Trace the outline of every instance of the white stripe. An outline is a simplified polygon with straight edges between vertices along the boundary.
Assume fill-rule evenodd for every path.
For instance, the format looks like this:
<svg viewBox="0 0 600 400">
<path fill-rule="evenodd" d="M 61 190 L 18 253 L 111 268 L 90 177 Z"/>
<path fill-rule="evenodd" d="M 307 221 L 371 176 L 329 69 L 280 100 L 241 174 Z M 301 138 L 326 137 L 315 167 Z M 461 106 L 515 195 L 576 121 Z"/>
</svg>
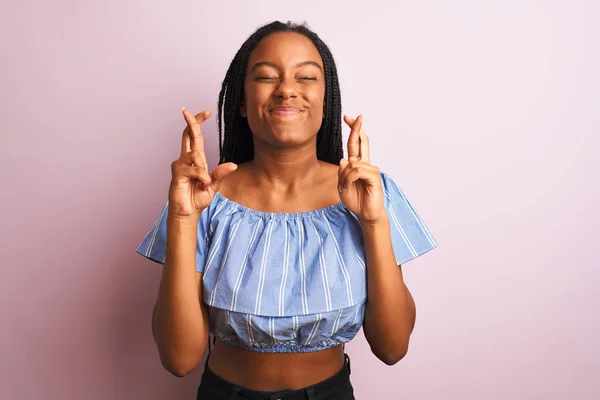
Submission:
<svg viewBox="0 0 600 400">
<path fill-rule="evenodd" d="M 233 330 L 231 326 L 230 319 L 230 314 L 228 310 L 225 310 L 225 320 L 226 327 L 228 332 L 226 333 L 230 334 Z"/>
<path fill-rule="evenodd" d="M 164 215 L 167 211 L 168 207 L 168 202 L 167 205 L 164 207 L 160 216 L 155 222 L 156 227 L 155 228 L 153 234 L 152 232 L 152 237 L 147 250 L 146 252 L 146 256 L 150 256 L 153 247 L 155 242 L 156 237 L 160 227 L 160 221 L 162 221 Z"/>
<path fill-rule="evenodd" d="M 274 326 L 274 318 L 272 317 L 270 317 L 269 320 L 270 336 L 272 340 L 272 344 L 275 345 L 275 341 Z"/>
<path fill-rule="evenodd" d="M 156 230 L 157 226 L 159 226 L 162 219 L 162 213 L 164 212 L 164 208 L 160 216 L 156 219 L 151 227 L 148 235 L 146 236 L 151 236 L 149 235 L 155 236 L 156 234 Z M 150 255 L 149 254 L 149 249 L 150 247 L 148 242 L 148 246 L 146 250 L 146 256 Z"/>
<path fill-rule="evenodd" d="M 348 213 L 360 224 L 360 222 L 355 214 L 351 212 Z"/>
<path fill-rule="evenodd" d="M 222 198 L 226 200 L 224 201 L 216 208 L 214 213 L 213 214 L 210 219 L 214 219 L 217 214 L 222 210 L 227 203 L 228 201 L 228 199 L 225 199 L 223 196 Z"/>
<path fill-rule="evenodd" d="M 266 267 L 268 255 L 270 248 L 271 235 L 273 228 L 274 224 L 274 220 L 272 219 L 268 221 L 267 236 L 263 251 L 263 258 L 260 272 L 259 277 L 259 282 L 257 295 L 255 307 L 255 314 L 260 314 L 260 310 L 263 290 L 264 288 L 265 277 Z"/>
<path fill-rule="evenodd" d="M 331 333 L 331 337 L 332 336 L 337 332 L 340 319 L 343 312 L 343 309 L 340 309 L 338 313 L 338 315 L 334 323 L 333 328 Z"/>
<path fill-rule="evenodd" d="M 386 190 L 385 185 L 383 191 L 385 196 L 387 199 L 391 199 L 391 196 L 388 190 Z"/>
<path fill-rule="evenodd" d="M 226 214 L 226 216 L 231 215 L 237 211 L 237 208 L 230 208 Z"/>
<path fill-rule="evenodd" d="M 249 254 L 257 237 L 257 233 L 261 224 L 262 219 L 259 219 L 255 226 L 248 244 L 244 258 L 234 286 L 231 306 L 233 311 L 236 311 L 237 300 L 238 298 L 239 290 L 241 286 L 241 281 L 247 266 L 247 262 Z"/>
<path fill-rule="evenodd" d="M 224 201 L 218 206 L 213 214 L 210 218 L 208 223 L 209 225 L 207 231 L 206 229 L 206 233 L 205 240 L 208 240 L 208 235 L 210 230 L 210 233 L 212 236 L 213 232 L 212 227 L 210 223 L 215 217 L 224 207 L 226 205 L 226 201 Z"/>
<path fill-rule="evenodd" d="M 360 256 L 356 250 L 354 250 L 356 258 L 358 262 L 362 269 L 363 270 L 365 270 L 365 264 Z"/>
<path fill-rule="evenodd" d="M 363 270 L 364 270 L 366 266 L 365 263 L 356 249 L 356 246 L 352 243 L 355 255 L 359 264 Z"/>
<path fill-rule="evenodd" d="M 395 214 L 394 210 L 391 208 L 389 208 L 390 214 L 394 223 L 394 224 L 402 237 L 413 257 L 417 257 L 417 253 L 412 244 L 408 238 L 405 232 L 399 223 Z"/>
<path fill-rule="evenodd" d="M 424 224 L 422 220 L 413 208 L 407 198 L 403 191 L 399 188 L 398 188 L 405 201 L 407 206 L 411 212 L 415 220 L 416 220 L 420 227 L 422 231 L 432 246 L 437 246 L 437 243 L 427 228 Z"/>
<path fill-rule="evenodd" d="M 315 336 L 319 326 L 322 319 L 321 313 L 318 313 L 317 316 L 317 320 L 315 324 L 314 324 L 310 334 L 305 343 L 305 345 L 307 345 L 314 339 L 314 335 Z"/>
<path fill-rule="evenodd" d="M 298 316 L 294 315 L 292 319 L 293 321 L 293 332 L 292 337 L 295 339 L 297 337 L 298 323 Z"/>
<path fill-rule="evenodd" d="M 351 285 L 349 273 L 347 269 L 344 261 L 337 241 L 334 233 L 330 225 L 326 215 L 323 212 L 323 219 L 326 223 L 331 234 L 331 236 L 335 245 L 336 251 L 337 256 L 339 261 L 342 268 L 342 272 L 344 276 L 346 283 L 347 294 L 348 300 L 348 306 L 353 305 L 353 297 L 351 291 Z"/>
<path fill-rule="evenodd" d="M 208 259 L 206 263 L 206 266 L 204 272 L 204 276 L 206 276 L 218 251 L 225 229 L 223 229 L 215 242 L 211 245 L 211 249 L 209 251 Z M 228 222 L 226 218 L 224 225 L 227 226 Z M 239 225 L 240 220 L 237 224 Z"/>
<path fill-rule="evenodd" d="M 251 316 L 250 314 L 246 314 L 246 323 L 249 339 L 251 347 L 254 343 L 253 329 L 252 327 Z"/>
<path fill-rule="evenodd" d="M 353 245 L 354 251 L 360 266 L 361 266 L 363 270 L 366 268 L 366 265 L 362 258 L 360 256 L 356 249 L 356 247 L 353 242 Z M 359 224 L 360 226 L 360 223 L 358 219 L 354 213 L 350 212 L 350 214 Z"/>
<path fill-rule="evenodd" d="M 306 269 L 304 255 L 303 241 L 304 237 L 302 225 L 299 220 L 296 220 L 298 228 L 300 247 L 300 262 L 301 278 L 302 298 L 303 314 L 308 314 L 308 310 L 306 290 Z"/>
<path fill-rule="evenodd" d="M 326 308 L 328 312 L 332 310 L 331 299 L 331 295 L 330 290 L 327 273 L 325 266 L 323 240 L 313 220 L 313 224 L 316 233 L 319 240 L 320 249 L 319 256 L 319 261 L 323 283 L 325 299 L 326 303 Z"/>
<path fill-rule="evenodd" d="M 150 233 L 150 240 L 148 243 L 147 250 L 146 248 L 145 255 L 147 257 L 149 257 L 153 246 L 153 243 L 155 239 L 157 232 L 159 223 L 159 219 L 155 221 L 151 228 Z"/>
<path fill-rule="evenodd" d="M 279 316 L 283 316 L 285 304 L 285 299 L 283 294 L 284 292 L 286 280 L 287 280 L 289 251 L 289 234 L 288 230 L 289 228 L 287 222 L 285 222 L 285 228 L 286 236 L 284 254 L 284 261 L 282 281 L 280 287 L 280 292 L 279 297 L 280 295 L 279 308 Z"/>
<path fill-rule="evenodd" d="M 238 228 L 242 219 L 239 219 L 234 225 L 233 231 L 230 237 L 230 240 L 225 253 L 222 259 L 219 272 L 213 288 L 211 293 L 209 305 L 214 304 L 215 299 L 218 286 L 229 252 L 231 245 L 236 234 Z"/>
<path fill-rule="evenodd" d="M 361 307 L 359 306 L 357 306 L 356 309 L 355 317 L 353 323 L 354 324 L 356 324 L 358 320 L 358 314 Z"/>
</svg>

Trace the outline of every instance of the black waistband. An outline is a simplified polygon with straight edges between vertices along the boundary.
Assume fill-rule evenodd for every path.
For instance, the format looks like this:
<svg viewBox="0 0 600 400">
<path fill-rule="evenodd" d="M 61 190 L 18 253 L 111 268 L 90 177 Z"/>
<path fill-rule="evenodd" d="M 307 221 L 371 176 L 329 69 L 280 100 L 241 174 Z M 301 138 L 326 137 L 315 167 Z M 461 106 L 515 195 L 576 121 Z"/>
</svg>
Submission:
<svg viewBox="0 0 600 400">
<path fill-rule="evenodd" d="M 301 389 L 276 391 L 272 392 L 268 391 L 257 391 L 244 388 L 229 382 L 216 375 L 208 366 L 208 356 L 205 365 L 205 369 L 202 378 L 202 385 L 216 386 L 232 395 L 230 398 L 242 398 L 261 400 L 263 399 L 276 398 L 284 400 L 302 400 L 306 399 L 319 398 L 319 393 L 328 392 L 332 390 L 336 390 L 350 385 L 349 375 L 351 371 L 350 366 L 350 359 L 348 355 L 344 353 L 345 360 L 344 365 L 336 374 L 320 382 Z"/>
</svg>

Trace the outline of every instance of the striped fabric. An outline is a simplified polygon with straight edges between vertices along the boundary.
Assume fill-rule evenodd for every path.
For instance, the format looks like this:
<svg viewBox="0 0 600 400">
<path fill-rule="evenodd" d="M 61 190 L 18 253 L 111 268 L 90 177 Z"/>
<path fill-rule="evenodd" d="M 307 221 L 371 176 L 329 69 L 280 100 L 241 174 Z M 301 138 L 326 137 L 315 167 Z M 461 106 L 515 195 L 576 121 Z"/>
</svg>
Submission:
<svg viewBox="0 0 600 400">
<path fill-rule="evenodd" d="M 323 209 L 297 213 L 280 213 L 260 212 L 243 206 L 217 193 L 209 207 L 201 213 L 197 233 L 196 270 L 203 273 L 204 302 L 209 306 L 210 330 L 222 340 L 237 346 L 261 352 L 307 352 L 320 350 L 350 341 L 361 328 L 367 295 L 365 254 L 360 226 L 356 217 L 340 203 Z M 385 207 L 391 222 L 391 237 L 397 263 L 402 264 L 436 247 L 437 243 L 403 192 L 387 174 L 381 173 L 385 199 Z M 166 246 L 166 223 L 168 208 L 168 203 L 138 248 L 138 253 L 159 263 L 164 263 Z"/>
</svg>

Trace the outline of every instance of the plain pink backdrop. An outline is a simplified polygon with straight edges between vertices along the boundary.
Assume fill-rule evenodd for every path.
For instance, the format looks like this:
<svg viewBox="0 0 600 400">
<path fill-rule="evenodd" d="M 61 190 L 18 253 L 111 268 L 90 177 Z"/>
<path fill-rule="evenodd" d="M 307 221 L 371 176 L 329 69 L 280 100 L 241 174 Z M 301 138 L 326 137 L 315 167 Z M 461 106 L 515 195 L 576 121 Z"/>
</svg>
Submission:
<svg viewBox="0 0 600 400">
<path fill-rule="evenodd" d="M 362 333 L 346 348 L 352 358 L 352 378 L 358 399 L 600 399 L 599 244 L 600 101 L 599 2 L 556 0 L 343 2 L 205 1 L 3 1 L 0 10 L 0 176 L 2 184 L 0 235 L 1 272 L 0 389 L 1 399 L 193 399 L 202 368 L 180 380 L 162 369 L 151 337 L 150 318 L 161 267 L 135 254 L 135 249 L 165 203 L 170 176 L 169 163 L 177 157 L 183 121 L 180 111 L 183 105 L 194 111 L 216 107 L 218 91 L 228 65 L 240 45 L 255 28 L 274 19 L 307 21 L 331 47 L 340 71 L 344 113 L 364 113 L 364 124 L 372 142 L 372 161 L 399 181 L 441 245 L 438 249 L 405 265 L 405 278 L 417 301 L 418 317 L 408 356 L 395 366 L 387 367 L 372 355 Z M 218 144 L 214 117 L 204 127 L 211 166 L 216 161 Z"/>
</svg>

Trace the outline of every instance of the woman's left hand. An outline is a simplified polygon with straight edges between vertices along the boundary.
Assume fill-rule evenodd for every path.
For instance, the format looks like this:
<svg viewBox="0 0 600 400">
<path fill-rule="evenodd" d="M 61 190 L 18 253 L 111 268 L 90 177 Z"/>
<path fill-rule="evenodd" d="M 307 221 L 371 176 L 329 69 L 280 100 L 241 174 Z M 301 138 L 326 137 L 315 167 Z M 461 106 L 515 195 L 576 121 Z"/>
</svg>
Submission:
<svg viewBox="0 0 600 400">
<path fill-rule="evenodd" d="M 385 220 L 387 216 L 384 206 L 383 189 L 380 173 L 380 169 L 370 164 L 370 152 L 369 141 L 362 127 L 362 114 L 355 119 L 344 115 L 344 120 L 351 129 L 348 141 L 348 159 L 343 158 L 340 162 L 338 176 L 338 189 L 342 203 L 357 216 L 361 224 L 366 223 L 375 223 Z"/>
</svg>

